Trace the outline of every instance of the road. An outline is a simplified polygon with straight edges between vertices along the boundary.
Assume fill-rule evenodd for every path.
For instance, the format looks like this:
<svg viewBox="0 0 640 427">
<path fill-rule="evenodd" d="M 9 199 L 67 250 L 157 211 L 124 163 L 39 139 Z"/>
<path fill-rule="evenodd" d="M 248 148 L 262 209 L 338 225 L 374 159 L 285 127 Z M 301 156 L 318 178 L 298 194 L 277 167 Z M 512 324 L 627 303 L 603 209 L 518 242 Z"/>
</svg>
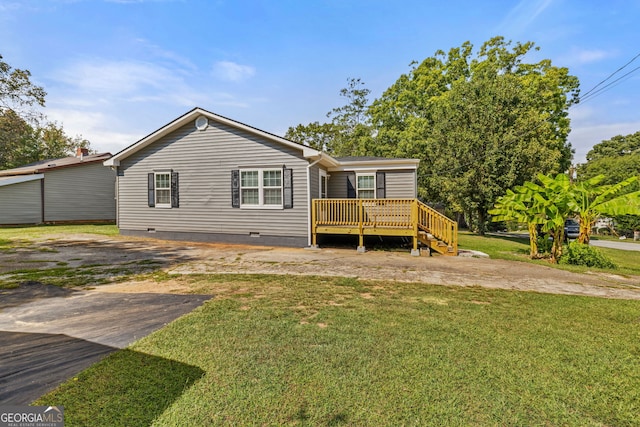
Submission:
<svg viewBox="0 0 640 427">
<path fill-rule="evenodd" d="M 600 247 L 610 248 L 623 250 L 634 251 L 640 251 L 640 243 L 629 242 L 622 240 L 618 241 L 600 240 L 592 240 L 590 241 L 590 245 Z"/>
</svg>

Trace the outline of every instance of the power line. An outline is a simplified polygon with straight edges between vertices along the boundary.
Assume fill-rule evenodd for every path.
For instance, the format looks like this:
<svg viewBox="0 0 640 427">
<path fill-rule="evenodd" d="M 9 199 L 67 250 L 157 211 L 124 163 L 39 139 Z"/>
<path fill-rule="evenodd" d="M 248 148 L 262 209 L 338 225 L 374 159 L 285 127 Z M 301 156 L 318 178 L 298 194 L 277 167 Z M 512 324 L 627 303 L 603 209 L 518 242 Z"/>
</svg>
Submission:
<svg viewBox="0 0 640 427">
<path fill-rule="evenodd" d="M 612 73 L 606 78 L 597 84 L 591 89 L 584 94 L 583 97 L 587 98 L 589 94 L 593 92 L 601 85 L 611 78 L 616 74 L 625 68 L 633 62 L 639 57 L 640 57 L 640 53 L 638 53 L 638 54 L 625 64 Z"/>
<path fill-rule="evenodd" d="M 580 99 L 580 102 L 583 103 L 603 93 L 607 88 L 611 88 L 622 82 L 623 79 L 626 80 L 631 77 L 634 72 L 640 70 L 640 66 L 639 66 L 604 86 L 598 90 L 594 90 L 595 87 L 587 93 L 584 97 Z"/>
</svg>

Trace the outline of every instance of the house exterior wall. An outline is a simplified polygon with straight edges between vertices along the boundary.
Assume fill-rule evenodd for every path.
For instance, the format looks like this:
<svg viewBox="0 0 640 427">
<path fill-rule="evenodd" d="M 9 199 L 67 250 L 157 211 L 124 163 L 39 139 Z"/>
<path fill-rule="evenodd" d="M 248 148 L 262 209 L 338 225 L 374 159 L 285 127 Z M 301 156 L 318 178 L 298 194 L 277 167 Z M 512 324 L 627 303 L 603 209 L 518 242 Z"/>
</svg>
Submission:
<svg viewBox="0 0 640 427">
<path fill-rule="evenodd" d="M 319 198 L 320 191 L 319 174 L 320 167 L 318 165 L 310 166 L 310 190 L 311 188 L 310 197 L 311 199 L 315 199 Z"/>
<path fill-rule="evenodd" d="M 389 170 L 379 169 L 375 172 L 385 172 L 386 198 L 417 198 L 416 177 L 416 171 L 411 169 Z M 329 173 L 331 178 L 328 181 L 328 198 L 347 198 L 347 176 L 355 172 L 345 171 L 336 172 L 334 171 Z"/>
<path fill-rule="evenodd" d="M 0 187 L 0 224 L 36 224 L 42 222 L 41 180 L 33 180 Z"/>
<path fill-rule="evenodd" d="M 57 169 L 45 172 L 44 186 L 45 202 L 45 222 L 68 221 L 115 221 L 115 172 L 99 163 L 93 163 L 84 165 Z"/>
<path fill-rule="evenodd" d="M 233 127 L 210 120 L 206 130 L 197 130 L 192 121 L 121 161 L 118 174 L 118 224 L 122 234 L 131 235 L 152 235 L 156 237 L 206 241 L 221 241 L 258 244 L 306 246 L 308 237 L 308 227 L 307 162 L 300 151 Z M 232 170 L 254 168 L 284 168 L 292 168 L 293 188 L 293 209 L 237 208 L 232 207 L 232 191 L 231 176 Z M 179 208 L 167 208 L 149 207 L 147 199 L 147 175 L 153 171 L 171 171 L 178 173 Z"/>
</svg>

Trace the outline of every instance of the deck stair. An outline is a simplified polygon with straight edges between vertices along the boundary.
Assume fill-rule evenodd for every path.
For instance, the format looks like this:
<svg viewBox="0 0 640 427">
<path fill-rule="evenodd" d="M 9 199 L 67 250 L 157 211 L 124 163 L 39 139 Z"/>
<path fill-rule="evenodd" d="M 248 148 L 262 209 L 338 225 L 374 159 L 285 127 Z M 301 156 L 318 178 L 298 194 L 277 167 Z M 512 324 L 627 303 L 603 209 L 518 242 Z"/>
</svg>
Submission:
<svg viewBox="0 0 640 427">
<path fill-rule="evenodd" d="M 314 199 L 312 207 L 312 245 L 317 246 L 317 234 L 357 234 L 359 238 L 359 250 L 364 250 L 364 235 L 397 236 L 405 236 L 412 237 L 413 243 L 412 255 L 419 255 L 419 243 L 443 255 L 454 256 L 458 255 L 458 248 L 457 223 L 425 204 L 415 199 Z"/>
</svg>

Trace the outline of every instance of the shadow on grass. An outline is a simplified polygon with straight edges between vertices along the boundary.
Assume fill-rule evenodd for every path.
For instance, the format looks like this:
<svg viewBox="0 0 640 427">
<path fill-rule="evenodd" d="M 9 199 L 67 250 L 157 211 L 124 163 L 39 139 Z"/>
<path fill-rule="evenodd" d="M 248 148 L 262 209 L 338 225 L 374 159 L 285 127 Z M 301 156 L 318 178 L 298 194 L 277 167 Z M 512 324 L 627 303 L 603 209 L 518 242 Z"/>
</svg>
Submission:
<svg viewBox="0 0 640 427">
<path fill-rule="evenodd" d="M 159 416 L 194 383 L 204 375 L 204 371 L 198 367 L 159 357 L 126 349 L 113 353 L 89 369 L 81 373 L 52 392 L 34 402 L 39 405 L 59 405 L 65 407 L 65 420 L 70 425 L 115 426 L 149 425 Z"/>
</svg>

